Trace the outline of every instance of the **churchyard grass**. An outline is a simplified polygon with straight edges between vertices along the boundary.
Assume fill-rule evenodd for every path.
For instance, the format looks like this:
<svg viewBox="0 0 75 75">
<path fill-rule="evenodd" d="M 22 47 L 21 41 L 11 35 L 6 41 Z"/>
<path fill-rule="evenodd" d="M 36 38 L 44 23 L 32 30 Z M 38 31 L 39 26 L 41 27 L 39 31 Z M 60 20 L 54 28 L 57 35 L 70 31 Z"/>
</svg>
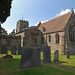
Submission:
<svg viewBox="0 0 75 75">
<path fill-rule="evenodd" d="M 47 64 L 43 64 L 43 54 L 41 51 L 41 65 L 36 67 L 29 68 L 25 69 L 21 69 L 19 68 L 20 66 L 21 55 L 13 55 L 14 58 L 12 59 L 3 59 L 2 57 L 6 55 L 4 54 L 0 54 L 0 75 L 75 75 L 75 55 L 71 55 L 69 60 L 68 58 L 67 60 L 66 55 L 59 55 L 59 58 L 60 62 L 53 62 L 53 59 L 54 55 L 55 54 L 51 53 L 51 63 Z M 11 54 L 11 51 L 8 51 L 8 54 Z"/>
</svg>

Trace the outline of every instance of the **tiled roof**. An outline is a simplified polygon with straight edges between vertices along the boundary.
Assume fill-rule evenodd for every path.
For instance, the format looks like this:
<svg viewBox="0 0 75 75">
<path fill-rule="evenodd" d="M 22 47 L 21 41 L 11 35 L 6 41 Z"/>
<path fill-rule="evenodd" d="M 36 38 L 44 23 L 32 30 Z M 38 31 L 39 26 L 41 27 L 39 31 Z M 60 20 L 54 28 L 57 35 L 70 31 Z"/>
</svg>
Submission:
<svg viewBox="0 0 75 75">
<path fill-rule="evenodd" d="M 44 26 L 45 30 L 43 33 L 47 33 L 59 31 L 63 30 L 69 19 L 72 13 L 72 11 L 70 11 L 70 12 L 61 16 L 55 18 L 46 22 L 40 24 L 38 27 L 39 31 L 40 29 L 41 31 Z"/>
</svg>

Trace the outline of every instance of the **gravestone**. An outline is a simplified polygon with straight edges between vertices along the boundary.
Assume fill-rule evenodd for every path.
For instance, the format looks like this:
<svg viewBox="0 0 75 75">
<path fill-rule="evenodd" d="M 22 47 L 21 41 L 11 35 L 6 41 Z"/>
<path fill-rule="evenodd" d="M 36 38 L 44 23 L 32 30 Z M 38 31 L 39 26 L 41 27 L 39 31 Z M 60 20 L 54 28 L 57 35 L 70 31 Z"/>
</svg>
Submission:
<svg viewBox="0 0 75 75">
<path fill-rule="evenodd" d="M 59 61 L 59 51 L 57 49 L 54 53 L 54 60 L 52 61 L 57 62 Z"/>
<path fill-rule="evenodd" d="M 16 55 L 16 51 L 17 49 L 15 45 L 14 44 L 11 48 L 11 53 L 12 55 Z"/>
<path fill-rule="evenodd" d="M 22 48 L 19 44 L 18 49 L 18 55 L 21 55 L 22 53 Z"/>
<path fill-rule="evenodd" d="M 1 45 L 0 47 L 0 55 L 1 53 Z"/>
<path fill-rule="evenodd" d="M 21 61 L 20 68 L 28 68 L 33 66 L 37 66 L 40 65 L 40 51 L 39 50 L 35 50 L 32 48 L 27 48 L 23 47 L 22 56 L 21 57 Z"/>
<path fill-rule="evenodd" d="M 8 45 L 5 44 L 1 45 L 1 54 L 7 54 L 7 46 Z"/>
<path fill-rule="evenodd" d="M 44 46 L 43 49 L 43 63 L 45 64 L 46 63 L 50 63 L 51 61 L 51 56 L 50 47 L 48 46 Z"/>
<path fill-rule="evenodd" d="M 70 58 L 70 52 L 68 51 L 66 52 L 67 58 Z"/>
<path fill-rule="evenodd" d="M 40 50 L 34 50 L 34 54 L 33 59 L 34 63 L 33 61 L 33 66 L 37 66 L 40 65 Z"/>
</svg>

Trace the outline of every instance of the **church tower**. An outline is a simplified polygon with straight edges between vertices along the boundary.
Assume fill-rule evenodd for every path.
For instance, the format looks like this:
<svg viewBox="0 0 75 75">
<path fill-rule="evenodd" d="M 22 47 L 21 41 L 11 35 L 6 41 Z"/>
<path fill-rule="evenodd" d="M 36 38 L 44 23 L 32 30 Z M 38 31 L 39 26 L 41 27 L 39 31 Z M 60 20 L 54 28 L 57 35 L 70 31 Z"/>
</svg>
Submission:
<svg viewBox="0 0 75 75">
<path fill-rule="evenodd" d="M 16 29 L 16 33 L 17 33 L 24 29 L 24 28 L 28 28 L 29 24 L 29 22 L 24 20 L 20 20 L 17 22 Z"/>
</svg>

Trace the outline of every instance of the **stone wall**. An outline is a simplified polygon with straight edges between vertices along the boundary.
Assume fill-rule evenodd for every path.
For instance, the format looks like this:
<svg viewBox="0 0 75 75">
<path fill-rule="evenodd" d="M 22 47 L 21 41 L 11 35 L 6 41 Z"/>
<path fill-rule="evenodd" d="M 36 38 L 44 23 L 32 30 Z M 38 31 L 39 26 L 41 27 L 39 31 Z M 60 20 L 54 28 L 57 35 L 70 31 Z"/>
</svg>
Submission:
<svg viewBox="0 0 75 75">
<path fill-rule="evenodd" d="M 20 43 L 21 45 L 21 38 L 20 37 L 12 36 L 6 36 L 4 37 L 3 37 L 0 39 L 1 43 L 0 41 L 1 45 L 6 44 L 8 49 L 10 49 L 10 47 L 13 47 L 11 46 L 16 45 L 17 48 Z"/>
<path fill-rule="evenodd" d="M 35 45 L 35 47 L 43 44 L 41 42 L 43 41 L 41 40 L 42 38 L 41 39 L 42 34 L 40 30 L 39 30 L 35 27 L 30 27 L 25 29 L 24 28 L 23 32 L 15 34 L 17 35 L 15 36 L 21 36 L 21 47 L 25 46 L 26 47 L 34 47 Z"/>
<path fill-rule="evenodd" d="M 69 28 L 70 26 L 75 26 L 75 16 L 74 13 L 70 16 L 70 19 L 68 20 L 67 25 L 65 26 L 65 53 L 66 51 L 70 51 L 70 54 L 75 54 L 75 29 L 74 29 L 74 41 L 70 41 L 70 39 L 69 39 Z M 72 36 L 71 36 L 72 37 Z M 65 54 L 66 54 L 66 53 Z"/>
<path fill-rule="evenodd" d="M 21 47 L 23 47 L 23 43 L 25 35 L 25 32 L 22 32 L 15 35 L 16 36 L 21 36 Z"/>
<path fill-rule="evenodd" d="M 20 32 L 22 29 L 27 28 L 28 28 L 29 24 L 28 21 L 23 20 L 19 20 L 17 23 L 16 29 L 16 33 Z"/>
<path fill-rule="evenodd" d="M 28 46 L 29 48 L 29 46 L 33 47 L 39 45 L 41 45 L 41 32 L 36 28 L 31 28 L 25 31 L 25 36 L 26 36 L 24 41 L 26 48 Z"/>
<path fill-rule="evenodd" d="M 62 31 L 63 32 L 56 32 L 54 33 L 48 34 L 44 34 L 44 40 L 45 38 L 44 43 L 44 45 L 46 45 L 50 46 L 51 50 L 52 54 L 53 53 L 57 50 L 58 50 L 60 54 L 64 54 L 64 32 Z M 59 43 L 56 43 L 56 41 L 55 37 L 56 33 L 60 34 L 59 35 Z M 49 34 L 51 36 L 51 41 L 49 43 L 49 36 L 48 38 Z"/>
<path fill-rule="evenodd" d="M 66 25 L 65 25 L 63 30 L 58 32 L 55 32 L 51 33 L 53 32 L 46 34 L 48 33 L 44 34 L 44 45 L 46 45 L 50 46 L 51 50 L 51 52 L 53 52 L 54 54 L 55 50 L 58 50 L 60 54 L 66 54 L 67 51 L 70 51 L 70 54 L 75 54 L 75 17 L 74 13 L 72 13 L 72 14 L 69 18 L 69 19 L 66 23 Z M 69 29 L 70 25 L 73 26 L 74 26 L 74 30 L 73 28 L 74 32 L 74 41 L 70 41 L 69 34 Z M 58 43 L 56 43 L 55 34 L 58 33 L 59 35 L 60 42 Z M 49 37 L 48 39 L 49 34 L 51 36 L 51 40 L 49 43 Z M 72 35 L 71 37 L 73 37 Z"/>
</svg>

